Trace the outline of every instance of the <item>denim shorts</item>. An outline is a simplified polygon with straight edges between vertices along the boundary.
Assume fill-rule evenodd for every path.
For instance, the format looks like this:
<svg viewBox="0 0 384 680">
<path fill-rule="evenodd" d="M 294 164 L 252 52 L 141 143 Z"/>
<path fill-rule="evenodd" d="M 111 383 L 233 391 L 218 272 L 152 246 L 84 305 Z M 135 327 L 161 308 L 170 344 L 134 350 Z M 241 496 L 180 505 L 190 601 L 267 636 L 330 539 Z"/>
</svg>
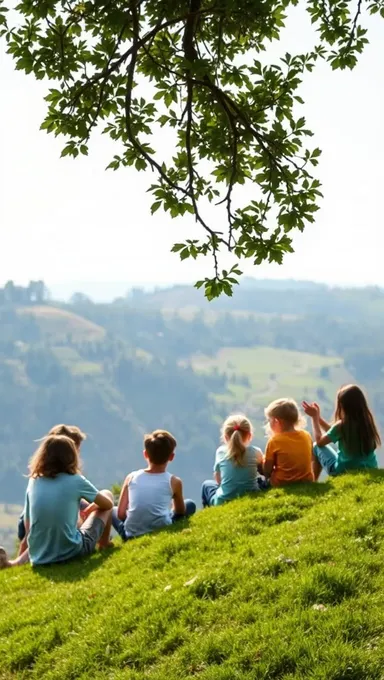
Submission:
<svg viewBox="0 0 384 680">
<path fill-rule="evenodd" d="M 82 548 L 79 554 L 81 556 L 85 556 L 89 555 L 95 551 L 97 544 L 100 540 L 105 529 L 105 525 L 101 518 L 97 517 L 93 514 L 85 520 L 79 530 L 82 535 Z"/>
</svg>

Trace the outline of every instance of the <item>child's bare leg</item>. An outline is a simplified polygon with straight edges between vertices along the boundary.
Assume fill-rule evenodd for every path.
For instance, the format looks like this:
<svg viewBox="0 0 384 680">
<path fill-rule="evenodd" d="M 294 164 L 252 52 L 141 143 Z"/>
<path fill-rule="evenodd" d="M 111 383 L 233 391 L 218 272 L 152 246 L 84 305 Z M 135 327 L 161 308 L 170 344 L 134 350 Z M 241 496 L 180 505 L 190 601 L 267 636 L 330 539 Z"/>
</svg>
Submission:
<svg viewBox="0 0 384 680">
<path fill-rule="evenodd" d="M 111 528 L 112 522 L 112 509 L 104 511 L 97 509 L 88 515 L 86 522 L 90 518 L 95 517 L 101 519 L 105 527 L 102 535 L 100 539 L 98 544 L 101 549 L 111 546 L 113 544 L 110 539 Z M 100 493 L 109 498 L 113 502 L 114 500 L 112 492 L 108 490 L 102 490 Z"/>
</svg>

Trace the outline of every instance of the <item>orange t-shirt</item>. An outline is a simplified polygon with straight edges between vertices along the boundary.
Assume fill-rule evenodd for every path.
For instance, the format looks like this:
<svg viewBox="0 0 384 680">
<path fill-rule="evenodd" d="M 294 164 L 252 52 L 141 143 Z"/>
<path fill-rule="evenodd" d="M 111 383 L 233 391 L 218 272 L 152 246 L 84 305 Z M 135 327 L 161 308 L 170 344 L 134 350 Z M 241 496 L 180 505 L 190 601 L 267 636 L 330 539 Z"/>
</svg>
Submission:
<svg viewBox="0 0 384 680">
<path fill-rule="evenodd" d="M 265 453 L 265 462 L 273 463 L 273 470 L 271 474 L 271 483 L 273 487 L 295 482 L 309 482 L 314 481 L 312 466 L 312 452 L 313 446 L 312 439 L 309 433 L 304 430 L 296 430 L 273 435 L 268 442 Z"/>
</svg>

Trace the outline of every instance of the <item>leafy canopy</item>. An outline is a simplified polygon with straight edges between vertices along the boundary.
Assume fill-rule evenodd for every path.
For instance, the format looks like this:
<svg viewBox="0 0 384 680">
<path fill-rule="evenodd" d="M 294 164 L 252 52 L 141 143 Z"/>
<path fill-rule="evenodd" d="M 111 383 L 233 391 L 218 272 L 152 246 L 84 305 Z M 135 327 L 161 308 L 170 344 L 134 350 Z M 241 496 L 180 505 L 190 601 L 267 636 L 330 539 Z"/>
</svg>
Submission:
<svg viewBox="0 0 384 680">
<path fill-rule="evenodd" d="M 213 256 L 213 276 L 198 282 L 210 300 L 223 292 L 230 296 L 240 273 L 239 260 L 250 257 L 256 265 L 264 261 L 281 263 L 285 253 L 292 252 L 292 232 L 313 221 L 321 194 L 319 180 L 311 174 L 322 152 L 307 146 L 311 133 L 297 110 L 303 102 L 298 93 L 305 71 L 312 71 L 318 59 L 327 59 L 333 69 L 353 68 L 368 39 L 360 21 L 364 12 L 384 14 L 384 0 L 305 0 L 305 6 L 317 31 L 318 43 L 310 53 L 283 56 L 278 64 L 266 64 L 261 55 L 269 42 L 280 38 L 288 9 L 299 0 L 78 0 L 24 0 L 9 14 L 11 2 L 0 0 L 0 27 L 17 68 L 53 84 L 46 97 L 48 111 L 41 128 L 67 139 L 62 156 L 87 155 L 92 132 L 98 127 L 116 142 L 116 153 L 108 167 L 114 170 L 132 165 L 139 171 L 152 170 L 149 191 L 153 194 L 152 214 L 161 208 L 174 218 L 190 213 L 200 226 L 195 238 L 173 246 L 183 259 L 209 255 Z M 230 271 L 220 270 L 218 256 L 223 247 L 233 253 L 235 263 Z M 162 128 L 166 129 L 170 142 L 165 145 Z"/>
</svg>

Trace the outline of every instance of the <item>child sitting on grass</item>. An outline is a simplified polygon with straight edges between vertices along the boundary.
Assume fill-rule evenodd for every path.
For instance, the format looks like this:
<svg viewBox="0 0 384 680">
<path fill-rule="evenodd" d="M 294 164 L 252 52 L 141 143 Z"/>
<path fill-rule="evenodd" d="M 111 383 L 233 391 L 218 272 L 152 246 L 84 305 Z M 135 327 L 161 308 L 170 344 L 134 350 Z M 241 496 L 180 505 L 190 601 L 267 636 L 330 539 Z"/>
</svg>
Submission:
<svg viewBox="0 0 384 680">
<path fill-rule="evenodd" d="M 79 556 L 88 555 L 95 550 L 97 543 L 102 548 L 109 545 L 109 540 L 113 502 L 113 497 L 110 491 L 99 492 L 89 481 L 80 474 L 79 452 L 71 438 L 61 435 L 45 438 L 30 461 L 30 478 L 27 490 L 24 514 L 25 527 L 28 537 L 28 548 L 14 560 L 9 560 L 4 549 L 0 547 L 0 568 L 19 566 L 31 561 L 32 565 L 48 564 L 66 561 Z M 85 512 L 86 518 L 79 530 L 77 524 L 81 498 L 90 502 Z"/>
<path fill-rule="evenodd" d="M 80 455 L 80 446 L 86 438 L 86 435 L 76 426 L 66 425 L 62 423 L 51 428 L 47 436 L 63 435 L 72 439 Z M 27 549 L 27 536 L 25 528 L 24 513 L 21 513 L 18 524 L 18 538 L 20 542 L 18 554 L 19 556 Z"/>
<path fill-rule="evenodd" d="M 202 486 L 202 501 L 203 507 L 218 505 L 253 491 L 257 491 L 262 487 L 264 480 L 258 473 L 262 470 L 263 458 L 261 450 L 251 445 L 253 430 L 250 421 L 244 415 L 234 415 L 227 418 L 222 427 L 222 437 L 223 445 L 217 449 L 214 467 L 214 474 L 215 480 L 206 480 Z"/>
<path fill-rule="evenodd" d="M 304 421 L 294 400 L 290 399 L 278 399 L 270 404 L 264 411 L 268 422 L 267 427 L 271 435 L 266 447 L 264 461 L 264 473 L 266 477 L 274 487 L 297 482 L 310 482 L 314 481 L 312 466 L 312 451 L 313 447 L 311 435 L 303 429 Z"/>
<path fill-rule="evenodd" d="M 373 416 L 369 408 L 365 395 L 357 385 L 347 385 L 337 392 L 334 422 L 332 426 L 323 419 L 318 404 L 303 402 L 304 411 L 312 418 L 314 439 L 316 443 L 314 450 L 314 468 L 315 478 L 319 479 L 323 467 L 329 475 L 335 476 L 349 470 L 362 469 L 376 469 L 378 465 L 375 451 L 381 444 L 380 436 Z M 329 443 L 337 444 L 337 451 L 333 450 Z"/>
<path fill-rule="evenodd" d="M 114 507 L 112 515 L 112 525 L 124 541 L 149 533 L 157 529 L 170 525 L 178 520 L 190 516 L 196 512 L 196 504 L 190 500 L 184 500 L 181 480 L 167 471 L 167 466 L 174 459 L 177 442 L 171 434 L 164 430 L 157 430 L 150 434 L 144 436 L 144 456 L 148 467 L 129 473 L 125 480 L 120 495 L 118 507 Z"/>
</svg>

